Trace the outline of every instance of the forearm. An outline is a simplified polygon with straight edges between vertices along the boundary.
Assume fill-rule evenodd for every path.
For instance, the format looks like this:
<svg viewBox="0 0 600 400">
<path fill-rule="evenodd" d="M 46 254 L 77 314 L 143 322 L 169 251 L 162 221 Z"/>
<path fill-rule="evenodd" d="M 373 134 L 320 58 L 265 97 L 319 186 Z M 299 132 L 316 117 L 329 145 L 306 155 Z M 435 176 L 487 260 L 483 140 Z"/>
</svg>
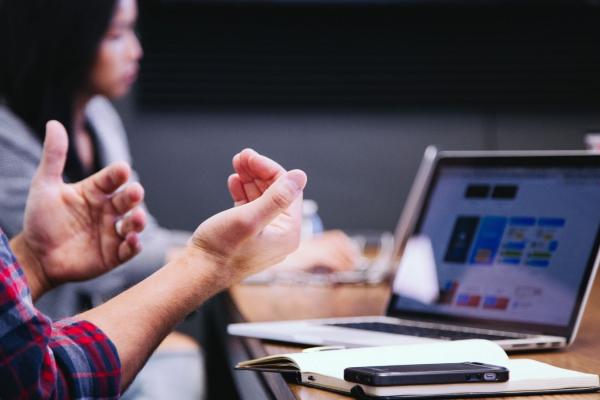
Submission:
<svg viewBox="0 0 600 400">
<path fill-rule="evenodd" d="M 105 332 L 117 348 L 122 366 L 122 387 L 126 388 L 144 364 L 150 355 L 176 324 L 210 297 L 224 289 L 232 277 L 224 274 L 225 268 L 220 268 L 212 258 L 202 255 L 186 253 L 187 254 L 168 264 L 140 283 L 100 306 L 82 314 L 77 317 L 92 322 Z"/>
</svg>

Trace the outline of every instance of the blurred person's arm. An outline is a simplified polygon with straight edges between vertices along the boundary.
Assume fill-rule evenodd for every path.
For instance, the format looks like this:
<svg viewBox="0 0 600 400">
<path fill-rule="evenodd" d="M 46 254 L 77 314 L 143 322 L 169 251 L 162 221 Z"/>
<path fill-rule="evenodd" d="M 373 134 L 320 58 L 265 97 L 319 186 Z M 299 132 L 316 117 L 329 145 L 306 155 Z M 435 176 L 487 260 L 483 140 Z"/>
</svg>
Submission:
<svg viewBox="0 0 600 400">
<path fill-rule="evenodd" d="M 357 266 L 361 255 L 358 246 L 343 231 L 337 230 L 330 230 L 306 239 L 302 240 L 297 250 L 289 255 L 286 259 L 279 264 L 273 267 L 279 270 L 292 271 L 312 271 L 325 269 L 327 271 L 337 271 L 352 270 Z"/>
<path fill-rule="evenodd" d="M 9 238 L 13 237 L 22 230 L 25 205 L 31 182 L 40 160 L 42 152 L 42 147 L 33 133 L 25 124 L 0 101 L 0 183 L 0 225 L 5 233 Z"/>
</svg>

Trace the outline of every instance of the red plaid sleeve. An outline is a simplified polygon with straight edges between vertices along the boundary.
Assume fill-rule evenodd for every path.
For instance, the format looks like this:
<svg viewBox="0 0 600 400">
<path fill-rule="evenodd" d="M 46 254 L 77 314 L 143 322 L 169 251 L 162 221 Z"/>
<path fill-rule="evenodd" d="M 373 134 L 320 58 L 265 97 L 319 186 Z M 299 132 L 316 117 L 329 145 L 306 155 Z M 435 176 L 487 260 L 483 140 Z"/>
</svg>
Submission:
<svg viewBox="0 0 600 400">
<path fill-rule="evenodd" d="M 53 322 L 34 307 L 23 271 L 10 250 L 6 237 L 0 229 L 0 398 L 5 400 L 12 399 L 61 399 L 80 398 L 111 399 L 119 397 L 121 373 L 120 361 L 116 349 L 107 336 L 91 323 L 85 321 L 65 320 Z"/>
</svg>

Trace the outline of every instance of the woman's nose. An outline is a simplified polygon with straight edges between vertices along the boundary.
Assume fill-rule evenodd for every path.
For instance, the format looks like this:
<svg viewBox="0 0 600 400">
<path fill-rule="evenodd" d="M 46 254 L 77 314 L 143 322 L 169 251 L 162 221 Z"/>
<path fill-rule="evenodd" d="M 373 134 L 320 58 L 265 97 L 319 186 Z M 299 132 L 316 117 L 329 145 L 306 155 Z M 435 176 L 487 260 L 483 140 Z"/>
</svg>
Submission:
<svg viewBox="0 0 600 400">
<path fill-rule="evenodd" d="M 140 42 L 136 34 L 134 32 L 131 37 L 130 43 L 129 46 L 129 53 L 132 59 L 138 60 L 142 58 L 143 56 L 143 50 Z"/>
</svg>

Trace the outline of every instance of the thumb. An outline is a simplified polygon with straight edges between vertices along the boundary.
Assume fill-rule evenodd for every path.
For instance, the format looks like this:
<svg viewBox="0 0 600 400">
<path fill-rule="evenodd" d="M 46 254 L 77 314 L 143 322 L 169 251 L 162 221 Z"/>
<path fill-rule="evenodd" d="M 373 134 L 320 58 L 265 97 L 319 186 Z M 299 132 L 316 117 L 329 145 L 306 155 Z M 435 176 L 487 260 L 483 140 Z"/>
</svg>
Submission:
<svg viewBox="0 0 600 400">
<path fill-rule="evenodd" d="M 289 209 L 302 192 L 307 182 L 307 176 L 302 170 L 293 170 L 281 175 L 259 198 L 239 208 L 247 208 L 244 211 L 249 220 L 254 222 L 254 231 L 260 231 L 274 219 L 283 212 Z"/>
<path fill-rule="evenodd" d="M 62 176 L 67 156 L 68 142 L 68 138 L 67 133 L 63 125 L 57 121 L 49 121 L 46 125 L 46 130 L 42 156 L 40 164 L 38 168 L 37 175 L 42 178 L 51 180 L 62 179 Z"/>
</svg>

